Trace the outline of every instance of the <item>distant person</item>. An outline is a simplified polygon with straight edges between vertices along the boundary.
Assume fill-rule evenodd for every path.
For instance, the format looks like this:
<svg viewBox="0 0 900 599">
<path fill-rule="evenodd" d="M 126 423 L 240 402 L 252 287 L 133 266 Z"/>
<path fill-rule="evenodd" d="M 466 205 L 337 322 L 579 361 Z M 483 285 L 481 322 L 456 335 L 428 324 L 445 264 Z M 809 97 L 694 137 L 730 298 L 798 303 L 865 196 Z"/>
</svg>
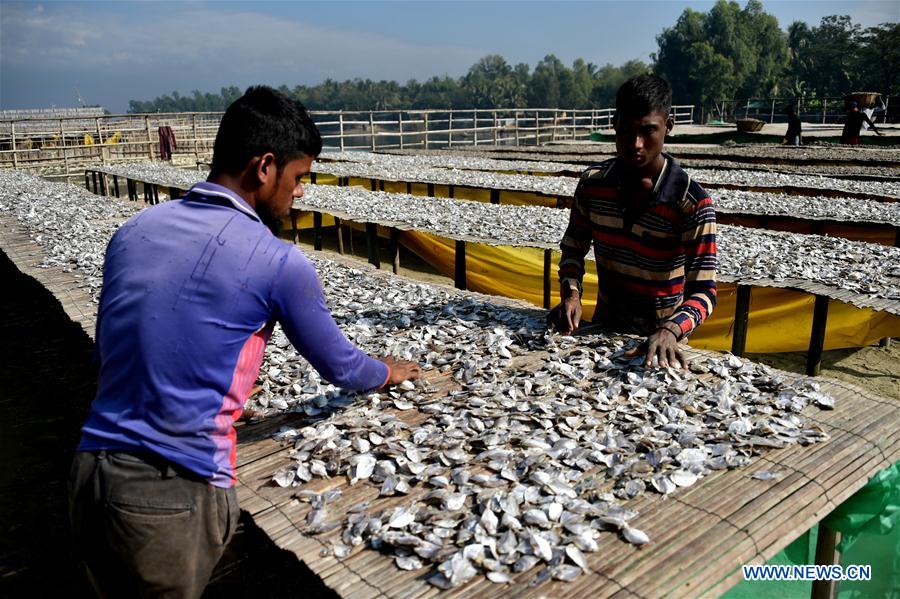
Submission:
<svg viewBox="0 0 900 599">
<path fill-rule="evenodd" d="M 329 382 L 354 391 L 376 389 L 419 377 L 420 367 L 413 362 L 368 357 L 345 337 L 330 314 L 314 265 L 298 248 L 275 237 L 269 227 L 288 214 L 294 197 L 302 196 L 301 178 L 308 174 L 323 145 L 320 133 L 302 105 L 269 87 L 251 87 L 226 110 L 217 132 L 209 178 L 193 186 L 184 197 L 143 210 L 120 227 L 107 246 L 94 352 L 100 365 L 97 392 L 86 421 L 69 479 L 70 517 L 77 548 L 99 597 L 199 597 L 237 527 L 239 510 L 235 488 L 236 432 L 234 427 L 256 379 L 273 326 L 278 322 L 296 349 Z"/>
<path fill-rule="evenodd" d="M 866 114 L 873 123 L 876 119 L 874 115 L 877 113 L 883 113 L 886 111 L 886 107 L 881 97 L 878 95 L 877 100 L 878 105 L 862 109 L 862 112 Z M 868 131 L 869 127 L 868 123 L 863 123 L 863 129 Z"/>
<path fill-rule="evenodd" d="M 671 112 L 672 89 L 664 79 L 654 75 L 640 75 L 626 81 L 617 91 L 615 122 L 617 158 L 589 167 L 582 175 L 575 193 L 568 226 L 560 245 L 562 252 L 559 268 L 561 302 L 548 314 L 548 323 L 566 335 L 579 328 L 582 312 L 582 283 L 585 272 L 585 256 L 593 245 L 598 277 L 598 297 L 593 323 L 606 325 L 615 331 L 646 336 L 646 341 L 631 353 L 645 355 L 645 364 L 677 368 L 687 364 L 678 346 L 709 316 L 717 302 L 717 282 L 716 218 L 712 198 L 680 167 L 673 157 L 663 152 L 665 138 L 675 124 Z"/>
<path fill-rule="evenodd" d="M 786 113 L 788 118 L 788 129 L 782 141 L 782 145 L 787 145 L 798 146 L 802 144 L 801 135 L 802 125 L 799 116 L 797 115 L 793 105 L 789 105 L 786 109 Z"/>
<path fill-rule="evenodd" d="M 860 145 L 860 134 L 863 123 L 868 123 L 870 127 L 877 135 L 881 136 L 882 134 L 876 127 L 867 114 L 861 111 L 856 101 L 849 102 L 849 110 L 845 118 L 845 122 L 841 137 L 841 143 L 851 145 Z"/>
</svg>

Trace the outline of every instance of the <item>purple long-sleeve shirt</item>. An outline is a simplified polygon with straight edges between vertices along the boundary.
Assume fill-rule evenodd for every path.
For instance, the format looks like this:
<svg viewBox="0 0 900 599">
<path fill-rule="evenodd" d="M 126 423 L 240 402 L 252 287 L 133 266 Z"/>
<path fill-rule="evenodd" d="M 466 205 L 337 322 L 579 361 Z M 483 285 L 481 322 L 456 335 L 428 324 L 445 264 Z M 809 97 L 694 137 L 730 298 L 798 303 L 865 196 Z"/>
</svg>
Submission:
<svg viewBox="0 0 900 599">
<path fill-rule="evenodd" d="M 82 433 L 79 451 L 124 450 L 153 452 L 223 488 L 234 484 L 236 436 L 233 424 L 240 415 L 255 380 L 275 321 L 279 322 L 295 347 L 326 380 L 345 388 L 360 390 L 377 388 L 386 382 L 390 372 L 385 364 L 364 354 L 346 339 L 330 315 L 312 263 L 295 247 L 276 238 L 243 199 L 223 186 L 206 182 L 195 185 L 184 198 L 149 208 L 129 220 L 115 234 L 107 247 L 103 285 L 97 322 L 95 351 L 100 367 L 98 391 Z"/>
</svg>

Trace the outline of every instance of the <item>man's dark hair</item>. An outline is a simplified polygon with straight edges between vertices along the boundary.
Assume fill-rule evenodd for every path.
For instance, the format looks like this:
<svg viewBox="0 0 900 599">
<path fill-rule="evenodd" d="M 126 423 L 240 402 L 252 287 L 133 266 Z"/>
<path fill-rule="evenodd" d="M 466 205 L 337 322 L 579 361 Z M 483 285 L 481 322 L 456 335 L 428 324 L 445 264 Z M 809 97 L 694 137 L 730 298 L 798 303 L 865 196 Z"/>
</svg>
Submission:
<svg viewBox="0 0 900 599">
<path fill-rule="evenodd" d="M 618 89 L 616 96 L 616 114 L 634 116 L 644 116 L 655 111 L 659 111 L 668 117 L 671 110 L 672 100 L 672 89 L 668 82 L 659 76 L 651 74 L 636 75 L 628 80 Z"/>
<path fill-rule="evenodd" d="M 317 157 L 323 148 L 321 134 L 302 104 L 267 86 L 253 86 L 248 88 L 244 94 L 228 107 L 220 123 L 215 141 L 211 169 L 213 173 L 236 173 L 242 171 L 253 157 L 272 152 L 276 160 L 276 166 L 280 169 L 289 161 L 305 156 Z"/>
</svg>

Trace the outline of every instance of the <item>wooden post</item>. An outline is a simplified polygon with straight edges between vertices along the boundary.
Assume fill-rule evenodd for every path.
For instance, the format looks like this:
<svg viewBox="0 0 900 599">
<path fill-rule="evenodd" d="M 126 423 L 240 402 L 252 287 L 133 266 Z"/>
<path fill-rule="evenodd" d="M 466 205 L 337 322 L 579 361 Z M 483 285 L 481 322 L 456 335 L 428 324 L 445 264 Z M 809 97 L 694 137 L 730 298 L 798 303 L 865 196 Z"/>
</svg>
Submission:
<svg viewBox="0 0 900 599">
<path fill-rule="evenodd" d="M 380 258 L 378 248 L 377 223 L 368 222 L 366 223 L 367 249 L 368 259 L 369 263 L 373 264 L 376 268 L 380 268 Z"/>
<path fill-rule="evenodd" d="M 90 182 L 89 170 L 85 170 L 84 174 L 85 182 L 85 186 L 88 191 L 92 190 L 91 189 Z"/>
<path fill-rule="evenodd" d="M 398 111 L 398 115 L 399 137 L 399 146 L 402 151 L 404 149 L 403 130 L 403 126 L 402 111 Z"/>
<path fill-rule="evenodd" d="M 517 147 L 521 146 L 520 145 L 520 141 L 519 120 L 519 113 L 518 109 L 515 112 L 515 125 L 514 123 L 515 131 L 515 142 Z"/>
<path fill-rule="evenodd" d="M 192 135 L 193 139 L 193 145 L 195 156 L 195 162 L 199 163 L 199 143 L 197 131 L 196 118 L 196 113 L 192 113 L 191 118 Z"/>
<path fill-rule="evenodd" d="M 97 172 L 93 170 L 89 172 L 91 172 L 92 187 L 91 191 L 93 192 L 91 193 L 97 194 L 98 193 L 98 189 Z"/>
<path fill-rule="evenodd" d="M 373 113 L 370 109 L 369 114 L 370 140 L 371 140 L 371 150 L 374 152 L 376 148 L 374 121 Z"/>
<path fill-rule="evenodd" d="M 543 280 L 543 306 L 546 310 L 550 308 L 551 296 L 551 271 L 552 253 L 551 249 L 544 249 Z"/>
<path fill-rule="evenodd" d="M 344 151 L 345 147 L 344 140 L 344 120 L 343 109 L 339 113 L 339 142 L 341 151 Z"/>
<path fill-rule="evenodd" d="M 64 128 L 63 125 L 63 120 L 59 119 L 60 142 L 62 149 L 62 153 L 65 167 L 66 181 L 67 183 L 69 180 L 69 172 L 70 174 L 68 157 L 66 149 Z"/>
<path fill-rule="evenodd" d="M 555 141 L 557 138 L 557 129 L 559 121 L 559 110 L 555 109 L 553 112 L 553 119 L 551 125 L 551 141 Z"/>
<path fill-rule="evenodd" d="M 317 252 L 322 250 L 322 213 L 317 211 L 313 213 L 314 242 L 314 248 Z"/>
<path fill-rule="evenodd" d="M 406 193 L 411 196 L 413 192 L 412 187 L 412 183 L 410 182 L 406 182 Z M 900 231 L 900 229 L 897 230 Z M 897 234 L 900 235 L 900 233 Z M 900 237 L 897 238 L 900 239 Z"/>
<path fill-rule="evenodd" d="M 335 216 L 336 234 L 337 238 L 338 252 L 340 255 L 344 255 L 344 244 L 342 228 L 341 220 Z"/>
<path fill-rule="evenodd" d="M 823 523 L 819 521 L 818 528 L 818 532 L 815 556 L 815 565 L 822 566 L 829 566 L 839 564 L 839 555 L 836 548 L 838 543 L 838 532 L 829 528 Z M 812 583 L 811 599 L 834 599 L 837 595 L 837 581 L 825 580 L 817 580 Z"/>
<path fill-rule="evenodd" d="M 829 297 L 821 295 L 815 295 L 814 312 L 810 338 L 806 369 L 806 374 L 810 376 L 817 376 L 820 370 L 821 360 L 824 344 L 828 311 Z"/>
<path fill-rule="evenodd" d="M 540 145 L 540 126 L 539 113 L 536 109 L 535 114 L 535 145 Z"/>
<path fill-rule="evenodd" d="M 474 109 L 473 114 L 473 145 L 477 147 L 478 139 L 478 126 L 477 109 Z"/>
<path fill-rule="evenodd" d="M 144 120 L 147 134 L 148 156 L 151 161 L 153 160 L 153 142 L 150 125 L 149 115 L 145 115 Z"/>
<path fill-rule="evenodd" d="M 576 139 L 577 123 L 576 111 L 577 110 L 573 109 L 572 114 L 572 139 L 574 140 Z"/>
<path fill-rule="evenodd" d="M 15 129 L 15 120 L 11 124 L 11 137 L 12 153 L 13 165 L 14 169 L 18 169 L 17 149 Z"/>
<path fill-rule="evenodd" d="M 467 290 L 466 271 L 466 242 L 458 239 L 455 243 L 455 266 L 454 279 L 455 287 L 462 290 Z"/>
<path fill-rule="evenodd" d="M 776 100 L 773 97 L 771 104 L 770 120 L 770 124 L 774 123 L 774 119 L 775 105 Z"/>
<path fill-rule="evenodd" d="M 426 150 L 429 148 L 428 121 L 429 114 L 427 111 L 423 113 L 424 127 L 424 147 Z"/>
<path fill-rule="evenodd" d="M 747 331 L 748 330 L 749 310 L 751 298 L 751 286 L 738 284 L 737 289 L 734 328 L 733 327 L 732 353 L 737 356 L 742 357 L 745 351 Z"/>
<path fill-rule="evenodd" d="M 454 185 L 448 185 L 448 198 L 453 199 L 455 194 L 455 192 Z"/>
<path fill-rule="evenodd" d="M 395 227 L 391 227 L 389 232 L 390 236 L 390 249 L 392 257 L 392 270 L 394 274 L 399 274 L 400 260 L 399 230 Z"/>
<path fill-rule="evenodd" d="M 377 180 L 374 178 L 370 178 L 370 190 L 373 192 L 377 191 Z"/>
<path fill-rule="evenodd" d="M 490 203 L 493 204 L 499 204 L 500 202 L 500 190 L 498 189 L 491 189 L 490 192 Z"/>
<path fill-rule="evenodd" d="M 750 104 L 750 100 L 749 97 L 746 101 L 745 110 L 745 118 L 749 117 L 748 116 Z"/>
<path fill-rule="evenodd" d="M 827 110 L 827 98 L 823 98 L 823 109 L 822 124 L 825 124 L 826 120 Z"/>
<path fill-rule="evenodd" d="M 103 149 L 104 140 L 103 140 L 100 122 L 100 118 L 95 116 L 95 124 L 97 135 L 98 148 L 102 164 L 106 163 L 105 155 Z"/>
<path fill-rule="evenodd" d="M 113 179 L 115 196 L 120 199 L 120 190 L 118 180 L 118 176 L 113 174 Z"/>
<path fill-rule="evenodd" d="M 497 111 L 493 111 L 493 145 L 497 146 L 498 140 L 498 124 Z"/>
<path fill-rule="evenodd" d="M 384 179 L 379 179 L 378 182 L 378 190 L 382 192 L 386 191 L 385 190 L 385 183 Z"/>
<path fill-rule="evenodd" d="M 448 114 L 448 148 L 452 148 L 452 133 L 453 115 L 452 108 Z"/>
<path fill-rule="evenodd" d="M 298 210 L 292 207 L 291 206 L 290 213 L 291 225 L 292 229 L 293 241 L 296 245 L 299 241 L 299 230 L 297 224 L 298 214 Z"/>
<path fill-rule="evenodd" d="M 435 192 L 434 183 L 427 183 L 427 196 L 430 197 L 435 197 Z"/>
</svg>

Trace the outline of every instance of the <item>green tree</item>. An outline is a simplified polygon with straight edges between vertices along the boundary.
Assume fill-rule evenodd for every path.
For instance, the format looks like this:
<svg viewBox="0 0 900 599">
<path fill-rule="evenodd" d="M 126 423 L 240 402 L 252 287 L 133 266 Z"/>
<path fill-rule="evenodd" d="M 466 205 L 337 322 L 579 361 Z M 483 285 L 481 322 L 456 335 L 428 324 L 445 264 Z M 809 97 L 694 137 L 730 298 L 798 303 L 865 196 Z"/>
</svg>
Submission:
<svg viewBox="0 0 900 599">
<path fill-rule="evenodd" d="M 866 89 L 877 90 L 884 94 L 893 95 L 900 92 L 900 23 L 884 23 L 878 26 L 866 29 L 860 37 L 862 42 L 858 55 L 857 72 L 860 79 L 860 86 Z"/>
</svg>

